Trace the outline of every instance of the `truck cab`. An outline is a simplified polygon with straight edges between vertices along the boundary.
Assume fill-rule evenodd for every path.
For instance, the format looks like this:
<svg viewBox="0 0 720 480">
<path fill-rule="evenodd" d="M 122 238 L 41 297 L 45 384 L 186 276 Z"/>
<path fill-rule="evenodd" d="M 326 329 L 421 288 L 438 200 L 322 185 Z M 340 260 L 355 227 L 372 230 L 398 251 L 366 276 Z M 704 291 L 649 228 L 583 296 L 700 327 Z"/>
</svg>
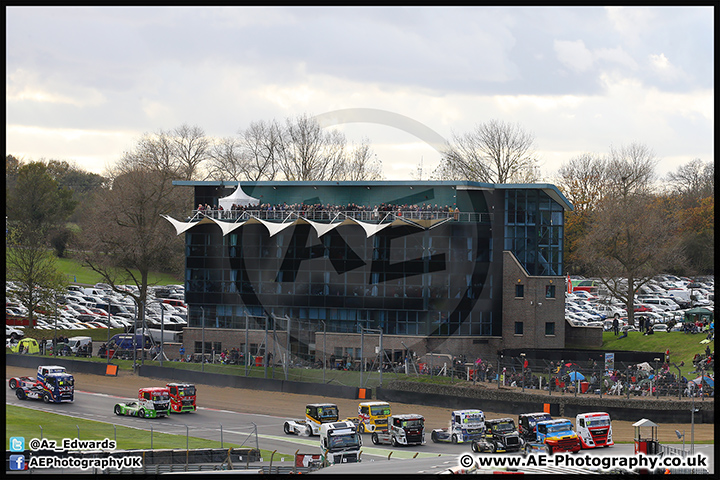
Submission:
<svg viewBox="0 0 720 480">
<path fill-rule="evenodd" d="M 42 384 L 43 391 L 44 391 L 42 399 L 47 403 L 59 403 L 74 402 L 74 378 L 71 374 L 64 372 L 59 372 L 57 373 L 48 373 L 44 375 L 44 380 Z"/>
<path fill-rule="evenodd" d="M 402 445 L 425 445 L 425 431 L 424 416 L 417 414 L 404 414 L 402 415 L 391 415 L 388 420 L 388 430 L 376 430 L 372 435 L 372 440 L 374 444 L 390 444 L 395 447 Z"/>
<path fill-rule="evenodd" d="M 37 383 L 42 385 L 45 381 L 46 377 L 50 374 L 62 373 L 66 373 L 66 368 L 63 366 L 52 365 L 50 366 L 44 366 L 42 365 L 37 367 Z"/>
<path fill-rule="evenodd" d="M 566 419 L 557 419 L 538 422 L 536 426 L 536 442 L 545 445 L 547 453 L 551 454 L 557 451 L 578 452 L 581 448 L 580 440 L 573 429 L 572 423 Z"/>
<path fill-rule="evenodd" d="M 146 388 L 140 388 L 138 392 L 138 399 L 143 409 L 147 411 L 151 410 L 155 411 L 155 417 L 166 416 L 169 414 L 170 404 L 169 389 L 166 387 L 148 387 Z"/>
<path fill-rule="evenodd" d="M 360 435 L 354 422 L 350 421 L 337 421 L 339 422 L 323 423 L 320 427 L 320 443 L 323 460 L 327 464 L 354 463 L 360 461 L 360 449 L 362 446 L 362 440 Z"/>
<path fill-rule="evenodd" d="M 582 448 L 587 449 L 602 447 L 608 447 L 613 445 L 611 421 L 609 414 L 602 412 L 591 412 L 589 413 L 581 413 L 576 416 L 576 431 L 581 443 Z"/>
<path fill-rule="evenodd" d="M 196 389 L 195 385 L 186 383 L 169 383 L 165 385 L 169 389 L 170 405 L 170 412 L 176 413 L 189 412 L 193 412 L 197 410 L 196 403 Z"/>
<path fill-rule="evenodd" d="M 358 405 L 358 429 L 360 433 L 370 432 L 371 433 L 378 429 L 381 430 L 386 430 L 388 425 L 388 419 L 392 413 L 391 408 L 389 403 L 380 401 L 376 401 L 372 402 L 363 402 Z"/>
<path fill-rule="evenodd" d="M 287 420 L 284 424 L 284 434 L 294 434 L 310 436 L 320 434 L 320 426 L 325 423 L 339 422 L 338 408 L 336 404 L 323 403 L 321 404 L 310 404 L 306 405 L 306 412 L 305 419 L 301 420 Z"/>
<path fill-rule="evenodd" d="M 484 413 L 480 410 L 456 410 L 451 413 L 451 418 L 449 427 L 444 429 L 436 429 L 431 432 L 431 439 L 435 442 L 441 442 L 462 443 L 469 442 L 480 439 L 485 433 L 485 418 Z"/>
<path fill-rule="evenodd" d="M 553 420 L 550 414 L 545 412 L 534 412 L 536 413 L 520 414 L 518 421 L 518 432 L 521 438 L 526 442 L 535 442 L 537 437 L 536 430 L 536 426 L 539 421 Z"/>
<path fill-rule="evenodd" d="M 487 441 L 490 442 L 492 452 L 498 452 L 503 451 L 507 452 L 520 450 L 522 443 L 513 419 L 506 416 L 505 418 L 486 420 L 485 425 L 485 436 Z"/>
</svg>

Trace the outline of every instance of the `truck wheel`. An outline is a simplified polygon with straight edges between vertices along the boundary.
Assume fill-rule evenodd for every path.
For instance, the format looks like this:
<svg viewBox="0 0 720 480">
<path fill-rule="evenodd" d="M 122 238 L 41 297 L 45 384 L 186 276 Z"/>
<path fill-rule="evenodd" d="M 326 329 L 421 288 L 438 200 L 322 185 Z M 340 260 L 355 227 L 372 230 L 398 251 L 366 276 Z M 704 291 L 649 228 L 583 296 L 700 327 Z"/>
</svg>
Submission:
<svg viewBox="0 0 720 480">
<path fill-rule="evenodd" d="M 141 408 L 138 412 L 138 416 L 141 418 L 145 418 L 145 413 L 144 409 Z"/>
<path fill-rule="evenodd" d="M 16 389 L 17 385 L 16 378 L 15 380 L 14 378 L 10 380 L 9 385 L 12 390 Z"/>
<path fill-rule="evenodd" d="M 16 395 L 18 399 L 23 400 L 25 400 L 26 396 L 24 390 L 20 389 L 17 389 L 16 391 Z"/>
<path fill-rule="evenodd" d="M 373 433 L 371 439 L 373 444 L 378 445 L 379 443 L 379 441 L 377 433 Z"/>
<path fill-rule="evenodd" d="M 458 442 L 458 440 L 457 435 L 453 434 L 451 438 L 451 443 L 453 444 L 457 444 Z"/>
<path fill-rule="evenodd" d="M 284 431 L 285 434 L 288 435 L 292 433 L 290 426 L 288 422 L 285 422 L 283 427 Z"/>
<path fill-rule="evenodd" d="M 474 452 L 479 453 L 479 450 L 476 442 L 474 441 L 472 441 L 471 444 L 471 450 Z"/>
<path fill-rule="evenodd" d="M 395 436 L 391 436 L 391 443 L 393 447 L 397 447 L 398 445 L 398 444 L 397 440 Z"/>
<path fill-rule="evenodd" d="M 43 398 L 44 403 L 49 403 L 50 401 L 50 395 L 48 393 L 44 393 Z"/>
<path fill-rule="evenodd" d="M 552 447 L 548 445 L 546 445 L 546 451 L 547 455 L 552 455 L 553 451 Z"/>
<path fill-rule="evenodd" d="M 361 422 L 358 428 L 359 433 L 366 433 L 366 429 L 364 423 Z"/>
<path fill-rule="evenodd" d="M 433 431 L 431 434 L 431 439 L 433 442 L 434 443 L 438 443 L 437 433 Z"/>
<path fill-rule="evenodd" d="M 309 424 L 308 426 L 307 424 L 305 432 L 308 437 L 312 436 L 313 433 L 312 428 Z"/>
<path fill-rule="evenodd" d="M 119 416 L 122 415 L 122 409 L 119 404 L 114 407 L 114 413 Z"/>
<path fill-rule="evenodd" d="M 491 442 L 490 445 L 491 454 L 492 453 L 496 453 L 497 451 L 497 444 L 495 442 Z"/>
</svg>

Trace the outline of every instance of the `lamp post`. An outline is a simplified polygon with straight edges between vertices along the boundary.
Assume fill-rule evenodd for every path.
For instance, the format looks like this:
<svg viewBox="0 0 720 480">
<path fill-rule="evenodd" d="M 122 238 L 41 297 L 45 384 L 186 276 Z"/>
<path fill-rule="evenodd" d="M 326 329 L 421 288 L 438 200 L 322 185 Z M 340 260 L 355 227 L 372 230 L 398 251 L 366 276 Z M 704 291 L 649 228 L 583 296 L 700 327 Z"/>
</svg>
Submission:
<svg viewBox="0 0 720 480">
<path fill-rule="evenodd" d="M 360 387 L 364 386 L 363 385 L 362 380 L 362 374 L 364 370 L 364 359 L 363 355 L 364 347 L 364 331 L 373 332 L 379 332 L 379 348 L 381 357 L 380 358 L 380 364 L 379 383 L 382 387 L 382 380 L 383 360 L 382 356 L 383 352 L 382 341 L 382 336 L 383 334 L 382 329 L 378 329 L 368 328 L 360 326 L 361 332 L 361 368 Z M 369 380 L 369 374 L 368 377 Z"/>
<path fill-rule="evenodd" d="M 324 321 L 320 319 L 320 321 L 323 325 L 323 384 L 325 384 L 326 361 L 326 325 Z M 363 363 L 361 357 L 361 364 Z"/>
<path fill-rule="evenodd" d="M 656 394 L 656 399 L 659 399 L 658 372 L 658 362 L 660 362 L 660 358 L 656 358 L 654 359 L 655 363 L 655 374 L 654 378 L 655 382 L 654 381 Z"/>
<path fill-rule="evenodd" d="M 202 331 L 201 342 L 201 371 L 204 372 L 204 368 L 205 358 L 204 356 L 205 352 L 205 320 L 204 309 L 202 306 L 200 307 L 202 314 L 202 322 L 201 327 Z"/>
<path fill-rule="evenodd" d="M 521 360 L 522 364 L 522 391 L 524 394 L 525 386 L 525 358 L 526 354 L 524 353 L 520 353 Z"/>
</svg>

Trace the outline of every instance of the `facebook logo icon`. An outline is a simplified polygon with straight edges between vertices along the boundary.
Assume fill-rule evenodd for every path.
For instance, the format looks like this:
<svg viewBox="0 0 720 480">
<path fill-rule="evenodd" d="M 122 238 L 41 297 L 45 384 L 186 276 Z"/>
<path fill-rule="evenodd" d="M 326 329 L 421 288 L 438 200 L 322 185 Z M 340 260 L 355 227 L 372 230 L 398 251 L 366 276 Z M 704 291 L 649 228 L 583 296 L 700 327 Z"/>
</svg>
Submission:
<svg viewBox="0 0 720 480">
<path fill-rule="evenodd" d="M 9 464 L 10 470 L 25 470 L 25 455 L 11 455 L 9 460 Z"/>
</svg>

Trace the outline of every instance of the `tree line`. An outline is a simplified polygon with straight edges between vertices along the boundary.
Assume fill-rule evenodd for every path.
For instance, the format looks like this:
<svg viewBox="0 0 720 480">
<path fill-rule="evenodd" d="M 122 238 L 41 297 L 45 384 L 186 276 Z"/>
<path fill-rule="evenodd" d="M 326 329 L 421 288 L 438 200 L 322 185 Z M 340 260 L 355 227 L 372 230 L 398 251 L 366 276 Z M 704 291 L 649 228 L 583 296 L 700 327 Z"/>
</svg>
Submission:
<svg viewBox="0 0 720 480">
<path fill-rule="evenodd" d="M 87 266 L 99 273 L 109 285 L 134 284 L 140 289 L 134 299 L 138 304 L 146 302 L 149 271 L 171 272 L 183 279 L 184 259 L 183 242 L 160 214 L 182 217 L 193 204 L 191 189 L 172 186 L 172 180 L 301 181 L 382 180 L 382 167 L 366 139 L 359 146 L 349 145 L 342 132 L 324 131 L 312 117 L 303 115 L 283 121 L 256 121 L 229 138 L 210 138 L 200 127 L 184 124 L 171 130 L 146 133 L 102 175 L 88 173 L 67 162 L 55 160 L 21 161 L 9 153 L 6 157 L 7 277 L 21 282 L 29 293 L 28 305 L 40 305 L 39 290 L 31 287 L 61 284 L 64 280 L 53 274 L 53 257 L 63 257 L 68 248 Z M 649 147 L 634 143 L 610 148 L 609 153 L 589 153 L 570 158 L 551 180 L 574 206 L 574 211 L 565 213 L 564 264 L 568 273 L 600 276 L 614 294 L 631 302 L 635 289 L 660 272 L 693 275 L 714 273 L 714 165 L 695 158 L 660 180 L 656 174 L 658 159 Z M 431 179 L 479 181 L 489 183 L 537 183 L 540 164 L 533 135 L 517 124 L 491 120 L 464 134 L 453 134 Z"/>
</svg>

